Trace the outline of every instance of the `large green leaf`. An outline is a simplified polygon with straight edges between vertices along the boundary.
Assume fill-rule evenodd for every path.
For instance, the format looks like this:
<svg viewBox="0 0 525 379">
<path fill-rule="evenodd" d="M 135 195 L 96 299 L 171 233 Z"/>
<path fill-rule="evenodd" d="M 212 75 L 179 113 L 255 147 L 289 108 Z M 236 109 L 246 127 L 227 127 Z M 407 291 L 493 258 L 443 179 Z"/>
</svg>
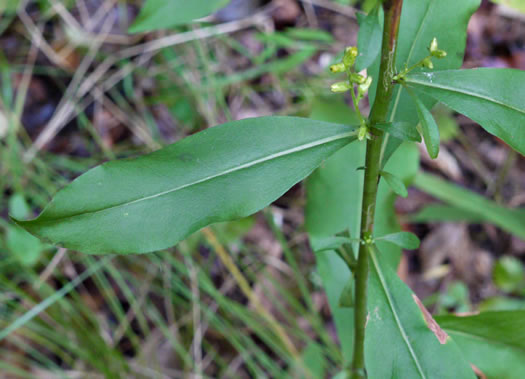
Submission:
<svg viewBox="0 0 525 379">
<path fill-rule="evenodd" d="M 460 218 L 458 212 L 445 208 L 444 217 L 449 217 L 452 221 L 460 219 L 472 222 L 481 221 L 490 222 L 515 235 L 525 240 L 525 212 L 521 209 L 513 209 L 504 207 L 480 195 L 434 176 L 429 174 L 421 173 L 415 178 L 414 185 L 421 190 L 430 194 L 438 199 L 463 211 L 463 218 Z M 443 220 L 431 214 L 426 217 L 438 221 Z M 442 209 L 437 208 L 438 212 Z M 423 220 L 420 216 L 419 221 Z"/>
<path fill-rule="evenodd" d="M 399 30 L 398 45 L 396 59 L 396 69 L 399 73 L 406 65 L 411 66 L 418 62 L 428 54 L 428 47 L 434 36 L 438 39 L 440 49 L 446 50 L 448 54 L 446 58 L 434 61 L 435 70 L 442 70 L 459 68 L 463 61 L 466 39 L 466 30 L 469 19 L 479 6 L 481 0 L 404 0 Z M 415 128 L 418 121 L 418 117 L 415 104 L 407 92 L 402 86 L 397 86 L 394 91 L 388 122 L 401 121 L 408 122 Z M 389 137 L 384 141 L 390 145 L 385 151 L 391 153 L 400 145 L 401 141 L 396 138 Z M 377 78 L 379 70 L 379 60 L 376 61 L 370 70 L 373 77 Z M 435 104 L 435 100 L 426 97 L 421 100 L 429 110 Z M 371 99 L 375 98 L 375 85 L 371 90 Z M 387 153 L 384 158 L 388 158 Z"/>
<path fill-rule="evenodd" d="M 436 317 L 436 320 L 440 325 L 454 340 L 458 344 L 467 360 L 479 369 L 489 379 L 523 379 L 525 371 L 525 311 L 502 311 L 498 312 L 487 312 L 474 316 L 465 317 L 447 316 Z"/>
<path fill-rule="evenodd" d="M 357 72 L 367 68 L 372 64 L 379 54 L 381 49 L 382 33 L 382 21 L 380 17 L 382 18 L 383 14 L 381 7 L 375 7 L 367 16 L 361 13 L 357 13 L 357 19 L 359 24 L 358 43 L 358 48 L 359 54 L 355 62 Z"/>
<path fill-rule="evenodd" d="M 480 68 L 467 70 L 450 70 L 432 73 L 421 73 L 409 75 L 406 79 L 406 85 L 434 98 L 458 112 L 462 113 L 477 122 L 490 133 L 500 138 L 522 154 L 525 154 L 525 101 L 525 70 Z"/>
<path fill-rule="evenodd" d="M 327 295 L 341 345 L 344 359 L 348 363 L 352 357 L 353 341 L 353 310 L 340 305 L 339 301 L 346 284 L 351 280 L 351 274 L 345 262 L 333 251 L 321 250 L 333 241 L 333 235 L 348 229 L 354 237 L 358 236 L 360 220 L 360 210 L 363 182 L 363 171 L 356 169 L 363 165 L 366 147 L 364 143 L 355 142 L 338 151 L 313 172 L 306 182 L 307 203 L 306 208 L 306 225 L 316 257 L 317 270 L 322 280 L 325 291 Z M 333 96 L 325 100 L 317 99 L 313 107 L 311 117 L 320 120 L 341 123 L 351 123 L 358 122 L 356 115 L 338 96 Z"/>
<path fill-rule="evenodd" d="M 395 203 L 397 196 L 392 190 L 386 181 L 381 179 L 378 190 L 374 228 L 374 236 L 377 237 L 401 231 L 401 228 L 395 212 Z M 385 169 L 389 172 L 396 175 L 405 185 L 411 184 L 419 169 L 419 151 L 417 147 L 414 143 L 404 143 L 400 147 L 392 156 L 392 157 L 387 163 Z M 388 262 L 392 267 L 397 267 L 401 256 L 401 248 L 385 241 L 377 241 L 377 245 L 384 254 L 384 260 Z"/>
<path fill-rule="evenodd" d="M 130 28 L 129 31 L 133 33 L 150 31 L 169 28 L 190 23 L 194 20 L 208 15 L 226 5 L 231 0 L 194 0 L 190 1 L 184 0 L 146 0 L 139 14 Z"/>
<path fill-rule="evenodd" d="M 384 262 L 384 256 L 373 246 L 370 250 L 370 271 L 368 301 L 368 314 L 365 337 L 365 354 L 368 379 L 399 378 L 440 378 L 461 379 L 476 378 L 468 363 L 463 359 L 460 351 L 454 342 L 439 327 L 432 317 L 409 288 L 397 275 L 393 268 Z"/>
<path fill-rule="evenodd" d="M 279 197 L 293 185 L 311 173 L 322 161 L 354 139 L 355 133 L 351 127 L 292 117 L 263 117 L 232 122 L 208 129 L 151 154 L 139 158 L 110 162 L 95 168 L 78 178 L 58 193 L 36 220 L 17 222 L 37 236 L 63 246 L 89 253 L 145 253 L 172 246 L 193 232 L 211 223 L 244 217 L 259 210 Z"/>
</svg>

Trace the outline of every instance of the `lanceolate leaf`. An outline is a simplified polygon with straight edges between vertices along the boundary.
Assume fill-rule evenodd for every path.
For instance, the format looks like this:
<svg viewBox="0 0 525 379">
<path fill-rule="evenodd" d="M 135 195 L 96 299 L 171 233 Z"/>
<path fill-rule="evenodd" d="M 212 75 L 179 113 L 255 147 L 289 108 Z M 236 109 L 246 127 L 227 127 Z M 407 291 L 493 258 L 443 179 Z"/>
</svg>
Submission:
<svg viewBox="0 0 525 379">
<path fill-rule="evenodd" d="M 376 240 L 380 240 L 387 241 L 403 248 L 408 249 L 416 249 L 420 246 L 420 242 L 417 236 L 410 232 L 398 232 L 376 238 Z"/>
<path fill-rule="evenodd" d="M 455 341 L 461 349 L 465 358 L 481 371 L 489 379 L 522 379 L 525 372 L 525 311 L 502 311 L 498 312 L 488 312 L 473 316 L 466 317 L 446 316 L 436 317 L 436 320 L 440 325 Z"/>
<path fill-rule="evenodd" d="M 434 61 L 435 70 L 442 70 L 460 68 L 463 60 L 466 38 L 466 30 L 469 19 L 479 6 L 481 0 L 404 0 L 399 30 L 398 46 L 396 58 L 396 71 L 400 72 L 406 65 L 410 66 L 418 62 L 428 54 L 428 46 L 435 36 L 438 40 L 440 49 L 446 50 L 448 54 L 446 58 Z M 392 104 L 388 121 L 402 121 L 409 122 L 415 129 L 418 119 L 415 104 L 406 91 L 402 86 L 397 86 L 394 91 Z M 391 136 L 387 139 L 388 146 L 385 151 L 385 161 L 392 152 L 400 145 L 401 141 Z M 374 64 L 370 69 L 371 74 L 375 79 L 379 70 L 379 59 Z M 437 102 L 431 98 L 423 98 L 423 102 L 428 110 Z M 375 95 L 375 80 L 371 92 L 371 100 Z"/>
<path fill-rule="evenodd" d="M 171 28 L 176 26 L 190 23 L 194 20 L 208 15 L 228 4 L 230 0 L 146 0 L 138 16 L 129 30 L 131 33 L 150 31 Z"/>
<path fill-rule="evenodd" d="M 367 15 L 360 13 L 357 14 L 357 18 L 359 23 L 358 44 L 358 48 L 359 54 L 356 60 L 356 70 L 360 71 L 369 67 L 374 61 L 379 54 L 381 49 L 382 33 L 382 27 L 379 16 L 382 15 L 382 7 L 376 7 Z"/>
<path fill-rule="evenodd" d="M 393 137 L 397 138 L 403 141 L 421 142 L 421 137 L 419 133 L 416 128 L 414 128 L 412 124 L 408 122 L 390 122 L 392 123 L 376 124 L 375 127 L 387 132 Z"/>
<path fill-rule="evenodd" d="M 347 244 L 351 244 L 354 242 L 351 238 L 336 236 L 324 238 L 317 244 L 316 243 L 315 252 L 321 252 L 329 250 L 335 250 L 340 248 L 344 245 Z"/>
<path fill-rule="evenodd" d="M 421 190 L 430 194 L 438 199 L 458 208 L 464 212 L 464 220 L 469 221 L 481 221 L 490 222 L 515 235 L 525 240 L 525 212 L 520 209 L 513 209 L 504 207 L 480 195 L 468 190 L 447 182 L 435 176 L 423 173 L 419 173 L 416 177 L 414 182 L 415 186 Z M 456 211 L 452 216 L 459 214 Z"/>
<path fill-rule="evenodd" d="M 390 173 L 385 171 L 381 171 L 380 173 L 381 177 L 385 180 L 394 193 L 402 197 L 406 197 L 408 196 L 408 192 L 406 187 L 402 180 L 396 176 Z"/>
<path fill-rule="evenodd" d="M 521 84 L 525 82 L 525 71 L 510 69 L 499 69 L 481 68 L 466 70 L 450 70 L 432 73 L 421 73 L 408 76 L 406 84 L 443 103 L 456 111 L 464 114 L 478 123 L 490 133 L 500 138 L 522 154 L 525 154 L 525 135 L 524 131 L 525 119 L 525 87 Z"/>
<path fill-rule="evenodd" d="M 463 359 L 460 351 L 454 342 L 441 329 L 411 290 L 404 284 L 391 267 L 383 262 L 383 255 L 373 246 L 370 251 L 370 271 L 368 303 L 368 320 L 366 325 L 365 342 L 365 355 L 368 379 L 399 378 L 426 378 L 455 379 L 459 378 L 474 379 L 475 375 L 467 362 Z"/>
<path fill-rule="evenodd" d="M 344 288 L 341 294 L 339 301 L 339 306 L 345 308 L 350 308 L 354 307 L 354 281 L 353 276 L 347 283 Z"/>
<path fill-rule="evenodd" d="M 416 105 L 417 112 L 420 122 L 424 139 L 425 144 L 430 157 L 433 159 L 437 158 L 439 151 L 440 138 L 439 134 L 439 130 L 437 125 L 431 113 L 425 106 L 421 100 L 418 97 L 414 96 L 414 101 Z"/>
<path fill-rule="evenodd" d="M 278 198 L 293 185 L 304 178 L 327 157 L 354 139 L 355 133 L 351 127 L 292 117 L 263 117 L 232 122 L 208 129 L 151 154 L 139 158 L 110 162 L 95 168 L 78 178 L 58 193 L 36 220 L 17 222 L 37 236 L 63 246 L 89 253 L 145 253 L 172 246 L 193 232 L 211 223 L 239 218 L 254 213 Z"/>
<path fill-rule="evenodd" d="M 402 231 L 395 211 L 395 202 L 397 195 L 393 192 L 385 181 L 381 180 L 379 185 L 377 198 L 376 213 L 374 228 L 375 237 Z M 392 157 L 387 163 L 385 169 L 394 174 L 403 181 L 404 184 L 410 184 L 417 173 L 419 169 L 419 150 L 415 144 L 411 143 L 405 143 L 394 153 Z M 383 262 L 390 264 L 393 267 L 397 267 L 401 254 L 401 249 L 397 246 L 385 241 L 377 241 L 377 246 L 384 254 L 382 258 Z"/>
</svg>

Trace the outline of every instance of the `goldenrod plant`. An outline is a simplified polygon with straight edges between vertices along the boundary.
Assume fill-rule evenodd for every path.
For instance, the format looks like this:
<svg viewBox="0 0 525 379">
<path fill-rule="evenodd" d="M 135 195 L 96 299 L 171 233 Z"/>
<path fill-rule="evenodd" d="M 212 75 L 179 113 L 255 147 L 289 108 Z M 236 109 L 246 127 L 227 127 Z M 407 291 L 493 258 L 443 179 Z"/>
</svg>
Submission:
<svg viewBox="0 0 525 379">
<path fill-rule="evenodd" d="M 480 0 L 384 0 L 360 18 L 359 46 L 346 48 L 341 60 L 330 67 L 330 72 L 343 77 L 330 87 L 334 93 L 350 92 L 357 123 L 332 123 L 305 118 L 272 116 L 229 122 L 203 131 L 140 158 L 107 162 L 83 174 L 59 192 L 35 220 L 15 222 L 44 241 L 89 254 L 126 254 L 149 253 L 173 246 L 209 224 L 241 218 L 262 210 L 307 176 L 306 225 L 331 306 L 345 363 L 338 378 L 476 378 L 523 378 L 525 356 L 523 311 L 494 312 L 468 317 L 447 316 L 434 319 L 413 292 L 396 274 L 401 248 L 416 249 L 420 243 L 415 235 L 401 231 L 392 215 L 395 196 L 407 196 L 406 186 L 414 179 L 418 156 L 417 144 L 423 140 L 431 158 L 439 156 L 440 133 L 430 110 L 439 102 L 467 116 L 520 153 L 525 154 L 525 72 L 511 69 L 462 69 L 468 20 L 480 4 Z M 149 0 L 131 31 L 142 31 L 164 26 L 156 23 L 158 1 Z M 198 2 L 192 3 L 172 1 L 173 7 L 191 7 L 188 18 L 202 17 L 223 5 L 223 1 Z M 367 95 L 372 107 L 367 115 L 360 103 Z M 273 319 L 267 327 L 279 333 L 279 327 Z M 184 22 L 184 11 L 171 24 Z M 333 188 L 341 195 L 335 196 L 326 189 Z"/>
</svg>

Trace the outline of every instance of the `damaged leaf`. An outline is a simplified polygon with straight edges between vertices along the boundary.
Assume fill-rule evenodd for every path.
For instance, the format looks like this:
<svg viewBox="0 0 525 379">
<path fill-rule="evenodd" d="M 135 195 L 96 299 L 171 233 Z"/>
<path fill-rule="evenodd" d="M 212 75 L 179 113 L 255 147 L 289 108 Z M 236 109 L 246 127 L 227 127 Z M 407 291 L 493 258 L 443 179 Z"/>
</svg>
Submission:
<svg viewBox="0 0 525 379">
<path fill-rule="evenodd" d="M 381 255 L 375 246 L 370 247 L 370 272 L 368 302 L 368 309 L 369 315 L 366 327 L 365 342 L 365 353 L 368 377 L 372 379 L 387 378 L 448 378 L 452 379 L 463 378 L 476 378 L 469 363 L 462 358 L 461 351 L 451 338 L 447 338 L 439 331 L 434 322 L 430 322 L 431 317 L 427 312 L 423 312 L 410 289 L 397 275 L 395 270 L 379 259 Z"/>
</svg>

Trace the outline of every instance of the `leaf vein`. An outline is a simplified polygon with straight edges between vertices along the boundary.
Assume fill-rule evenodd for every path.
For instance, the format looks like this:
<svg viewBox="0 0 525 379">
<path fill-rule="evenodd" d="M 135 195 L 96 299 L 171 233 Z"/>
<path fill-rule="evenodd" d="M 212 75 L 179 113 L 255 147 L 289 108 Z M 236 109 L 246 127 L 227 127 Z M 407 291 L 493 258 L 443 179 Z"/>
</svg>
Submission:
<svg viewBox="0 0 525 379">
<path fill-rule="evenodd" d="M 406 83 L 410 83 L 419 84 L 419 85 L 448 91 L 453 92 L 460 94 L 469 96 L 490 102 L 512 110 L 525 115 L 525 109 L 521 109 L 514 106 L 490 97 L 474 92 L 470 91 L 439 84 L 422 81 L 408 77 L 406 80 Z"/>
<path fill-rule="evenodd" d="M 44 220 L 47 222 L 71 218 L 82 215 L 90 214 L 94 214 L 114 209 L 161 197 L 180 190 L 209 181 L 216 178 L 240 171 L 272 160 L 320 146 L 346 138 L 357 135 L 357 131 L 353 130 L 353 131 L 342 133 L 336 135 L 311 142 L 268 155 L 222 171 L 218 173 L 211 175 L 205 177 L 155 194 L 124 202 L 110 206 L 95 210 L 85 211 L 65 216 Z"/>
<path fill-rule="evenodd" d="M 416 366 L 419 373 L 423 379 L 426 379 L 426 377 L 416 354 L 410 342 L 407 334 L 400 320 L 393 302 L 392 296 L 389 291 L 386 285 L 386 281 L 381 270 L 377 261 L 376 255 L 374 251 L 370 251 L 370 255 L 373 263 L 377 272 L 382 287 L 395 320 L 400 333 L 405 343 Z"/>
</svg>

